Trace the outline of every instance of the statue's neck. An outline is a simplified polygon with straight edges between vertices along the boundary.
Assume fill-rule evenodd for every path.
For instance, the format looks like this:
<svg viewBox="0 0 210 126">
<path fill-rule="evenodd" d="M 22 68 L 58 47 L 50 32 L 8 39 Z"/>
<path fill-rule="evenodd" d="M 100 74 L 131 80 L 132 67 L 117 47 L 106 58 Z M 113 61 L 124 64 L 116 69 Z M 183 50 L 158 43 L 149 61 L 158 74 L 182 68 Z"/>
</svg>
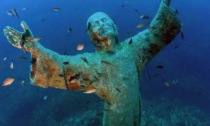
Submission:
<svg viewBox="0 0 210 126">
<path fill-rule="evenodd" d="M 115 48 L 118 42 L 119 41 L 115 38 L 117 37 L 112 37 L 114 36 L 110 37 L 107 37 L 103 38 L 100 45 L 97 45 L 97 51 L 102 52 L 107 52 L 114 53 L 115 52 Z"/>
</svg>

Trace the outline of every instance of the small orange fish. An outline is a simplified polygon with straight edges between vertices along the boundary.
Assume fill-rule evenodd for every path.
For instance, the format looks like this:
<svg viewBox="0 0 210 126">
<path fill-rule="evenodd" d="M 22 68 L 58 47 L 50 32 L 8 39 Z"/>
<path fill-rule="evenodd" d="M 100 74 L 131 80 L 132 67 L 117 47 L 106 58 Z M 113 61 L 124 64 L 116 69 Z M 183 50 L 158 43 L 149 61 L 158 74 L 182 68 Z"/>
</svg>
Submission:
<svg viewBox="0 0 210 126">
<path fill-rule="evenodd" d="M 84 46 L 83 44 L 79 44 L 77 47 L 77 50 L 80 50 L 78 51 L 83 50 Z"/>
<path fill-rule="evenodd" d="M 10 77 L 6 79 L 1 86 L 7 86 L 13 83 L 14 80 L 15 79 Z"/>
<path fill-rule="evenodd" d="M 70 84 L 78 82 L 76 81 L 78 80 L 74 79 L 70 81 Z"/>
<path fill-rule="evenodd" d="M 90 88 L 83 93 L 90 94 L 96 92 L 96 89 L 92 87 Z"/>
</svg>

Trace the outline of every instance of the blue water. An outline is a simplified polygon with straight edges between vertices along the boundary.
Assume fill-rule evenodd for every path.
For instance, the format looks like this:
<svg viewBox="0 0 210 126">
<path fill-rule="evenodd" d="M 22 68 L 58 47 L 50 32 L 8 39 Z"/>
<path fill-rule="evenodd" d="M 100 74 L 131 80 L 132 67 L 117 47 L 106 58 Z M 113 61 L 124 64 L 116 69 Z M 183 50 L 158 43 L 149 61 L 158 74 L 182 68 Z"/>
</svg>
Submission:
<svg viewBox="0 0 210 126">
<path fill-rule="evenodd" d="M 199 1 L 185 0 L 172 0 L 172 7 L 178 9 L 180 18 L 183 24 L 182 29 L 184 33 L 185 40 L 182 40 L 180 34 L 175 38 L 172 43 L 159 53 L 148 65 L 143 71 L 140 89 L 144 105 L 144 100 L 153 103 L 163 102 L 165 98 L 172 105 L 177 99 L 184 107 L 192 106 L 203 112 L 205 117 L 210 115 L 210 83 L 210 48 L 210 29 L 209 25 L 210 19 L 210 1 L 206 0 Z M 0 30 L 7 26 L 11 26 L 21 31 L 20 23 L 22 20 L 26 21 L 36 37 L 42 37 L 41 44 L 46 47 L 61 54 L 67 51 L 67 55 L 73 55 L 86 52 L 93 52 L 95 50 L 88 37 L 86 31 L 87 27 L 86 22 L 89 16 L 95 12 L 100 11 L 107 13 L 117 24 L 119 36 L 119 40 L 122 41 L 146 28 L 137 29 L 136 25 L 142 21 L 134 10 L 137 9 L 141 15 L 148 15 L 154 17 L 159 6 L 160 0 L 131 0 L 126 2 L 126 0 L 44 0 L 29 1 L 31 0 L 8 0 L 0 2 Z M 81 93 L 49 88 L 45 89 L 31 85 L 29 81 L 29 71 L 30 59 L 22 60 L 18 57 L 23 56 L 30 58 L 30 54 L 25 54 L 24 52 L 13 47 L 8 43 L 2 32 L 0 32 L 0 83 L 4 81 L 7 77 L 15 77 L 15 82 L 11 85 L 6 87 L 0 88 L 0 126 L 12 126 L 17 124 L 22 125 L 43 125 L 54 126 L 55 124 L 66 125 L 84 125 L 88 124 L 84 120 L 93 120 L 93 122 L 89 122 L 88 125 L 101 125 L 100 118 L 102 115 L 103 103 L 96 95 L 85 95 Z M 5 13 L 13 8 L 17 9 L 20 19 L 10 16 Z M 178 84 L 167 86 L 163 84 L 163 80 L 172 83 L 173 80 L 178 80 Z M 85 44 L 85 48 L 81 51 L 76 51 L 76 46 L 81 43 Z M 96 112 L 99 117 L 95 117 L 88 111 L 101 110 Z M 56 12 L 50 10 L 56 6 L 62 9 Z M 10 62 L 14 60 L 14 69 L 9 68 Z M 64 118 L 74 118 L 71 124 Z M 160 64 L 163 65 L 164 69 L 158 69 L 156 66 Z M 83 122 L 79 121 L 75 121 L 77 117 L 83 118 Z M 21 86 L 20 81 L 25 79 L 25 84 Z M 72 28 L 72 32 L 68 33 L 66 28 Z M 4 57 L 8 57 L 6 61 L 2 61 Z M 125 4 L 124 8 L 120 7 Z M 178 45 L 178 48 L 173 48 Z M 84 113 L 87 115 L 84 118 Z"/>
</svg>

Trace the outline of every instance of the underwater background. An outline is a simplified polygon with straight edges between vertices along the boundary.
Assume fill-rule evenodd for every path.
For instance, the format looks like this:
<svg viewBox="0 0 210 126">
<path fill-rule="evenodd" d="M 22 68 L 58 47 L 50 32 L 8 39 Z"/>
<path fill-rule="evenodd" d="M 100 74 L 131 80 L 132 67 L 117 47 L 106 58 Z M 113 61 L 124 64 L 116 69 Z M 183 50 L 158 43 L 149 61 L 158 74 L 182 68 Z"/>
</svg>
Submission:
<svg viewBox="0 0 210 126">
<path fill-rule="evenodd" d="M 141 83 L 140 90 L 142 97 L 143 104 L 142 113 L 142 126 L 210 126 L 210 48 L 210 15 L 210 0 L 172 0 L 171 7 L 178 10 L 180 18 L 182 22 L 182 31 L 185 39 L 179 35 L 174 39 L 172 43 L 162 50 L 145 68 L 141 76 Z M 161 0 L 78 0 L 7 0 L 5 1 L 0 1 L 0 29 L 11 26 L 21 31 L 20 23 L 22 20 L 26 21 L 35 36 L 42 38 L 40 42 L 43 46 L 61 54 L 72 55 L 95 51 L 94 47 L 90 41 L 86 32 L 87 27 L 86 22 L 89 16 L 98 11 L 106 12 L 116 23 L 119 35 L 119 40 L 122 41 L 131 36 L 147 28 L 150 25 L 140 28 L 136 28 L 136 25 L 142 22 L 151 22 L 151 20 L 142 20 L 139 15 L 147 15 L 151 17 L 155 16 Z M 30 65 L 30 54 L 24 52 L 15 48 L 9 44 L 1 30 L 0 35 L 0 85 L 7 77 L 12 77 L 16 79 L 12 84 L 4 87 L 0 87 L 0 126 L 23 126 L 27 125 L 34 126 L 98 126 L 102 125 L 103 105 L 103 101 L 93 94 L 85 94 L 81 92 L 71 91 L 49 88 L 43 88 L 31 85 L 29 81 Z M 8 14 L 13 8 L 17 11 L 19 18 Z M 84 49 L 80 51 L 77 50 L 77 44 L 85 44 Z M 12 61 L 15 68 L 9 68 Z"/>
</svg>

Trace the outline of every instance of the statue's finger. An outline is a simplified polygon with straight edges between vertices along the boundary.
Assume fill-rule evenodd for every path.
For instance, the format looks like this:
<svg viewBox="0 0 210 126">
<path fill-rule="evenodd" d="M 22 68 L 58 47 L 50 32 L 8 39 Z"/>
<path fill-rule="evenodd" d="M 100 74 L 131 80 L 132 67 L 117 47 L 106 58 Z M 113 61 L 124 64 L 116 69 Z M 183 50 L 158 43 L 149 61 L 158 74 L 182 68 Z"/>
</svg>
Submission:
<svg viewBox="0 0 210 126">
<path fill-rule="evenodd" d="M 7 37 L 8 42 L 12 45 L 17 48 L 21 48 L 20 44 L 20 40 L 15 38 L 14 36 L 10 36 L 6 34 L 5 36 Z"/>
<path fill-rule="evenodd" d="M 6 37 L 9 36 L 20 36 L 22 34 L 20 32 L 15 29 L 11 27 L 8 26 L 3 30 Z"/>
<path fill-rule="evenodd" d="M 33 37 L 33 35 L 30 29 L 24 20 L 23 22 L 22 20 L 21 25 L 21 26 L 25 33 L 26 32 L 29 36 L 26 37 Z"/>
<path fill-rule="evenodd" d="M 23 22 L 22 20 L 21 25 L 22 29 L 25 31 L 29 29 L 29 28 L 24 20 Z"/>
</svg>

